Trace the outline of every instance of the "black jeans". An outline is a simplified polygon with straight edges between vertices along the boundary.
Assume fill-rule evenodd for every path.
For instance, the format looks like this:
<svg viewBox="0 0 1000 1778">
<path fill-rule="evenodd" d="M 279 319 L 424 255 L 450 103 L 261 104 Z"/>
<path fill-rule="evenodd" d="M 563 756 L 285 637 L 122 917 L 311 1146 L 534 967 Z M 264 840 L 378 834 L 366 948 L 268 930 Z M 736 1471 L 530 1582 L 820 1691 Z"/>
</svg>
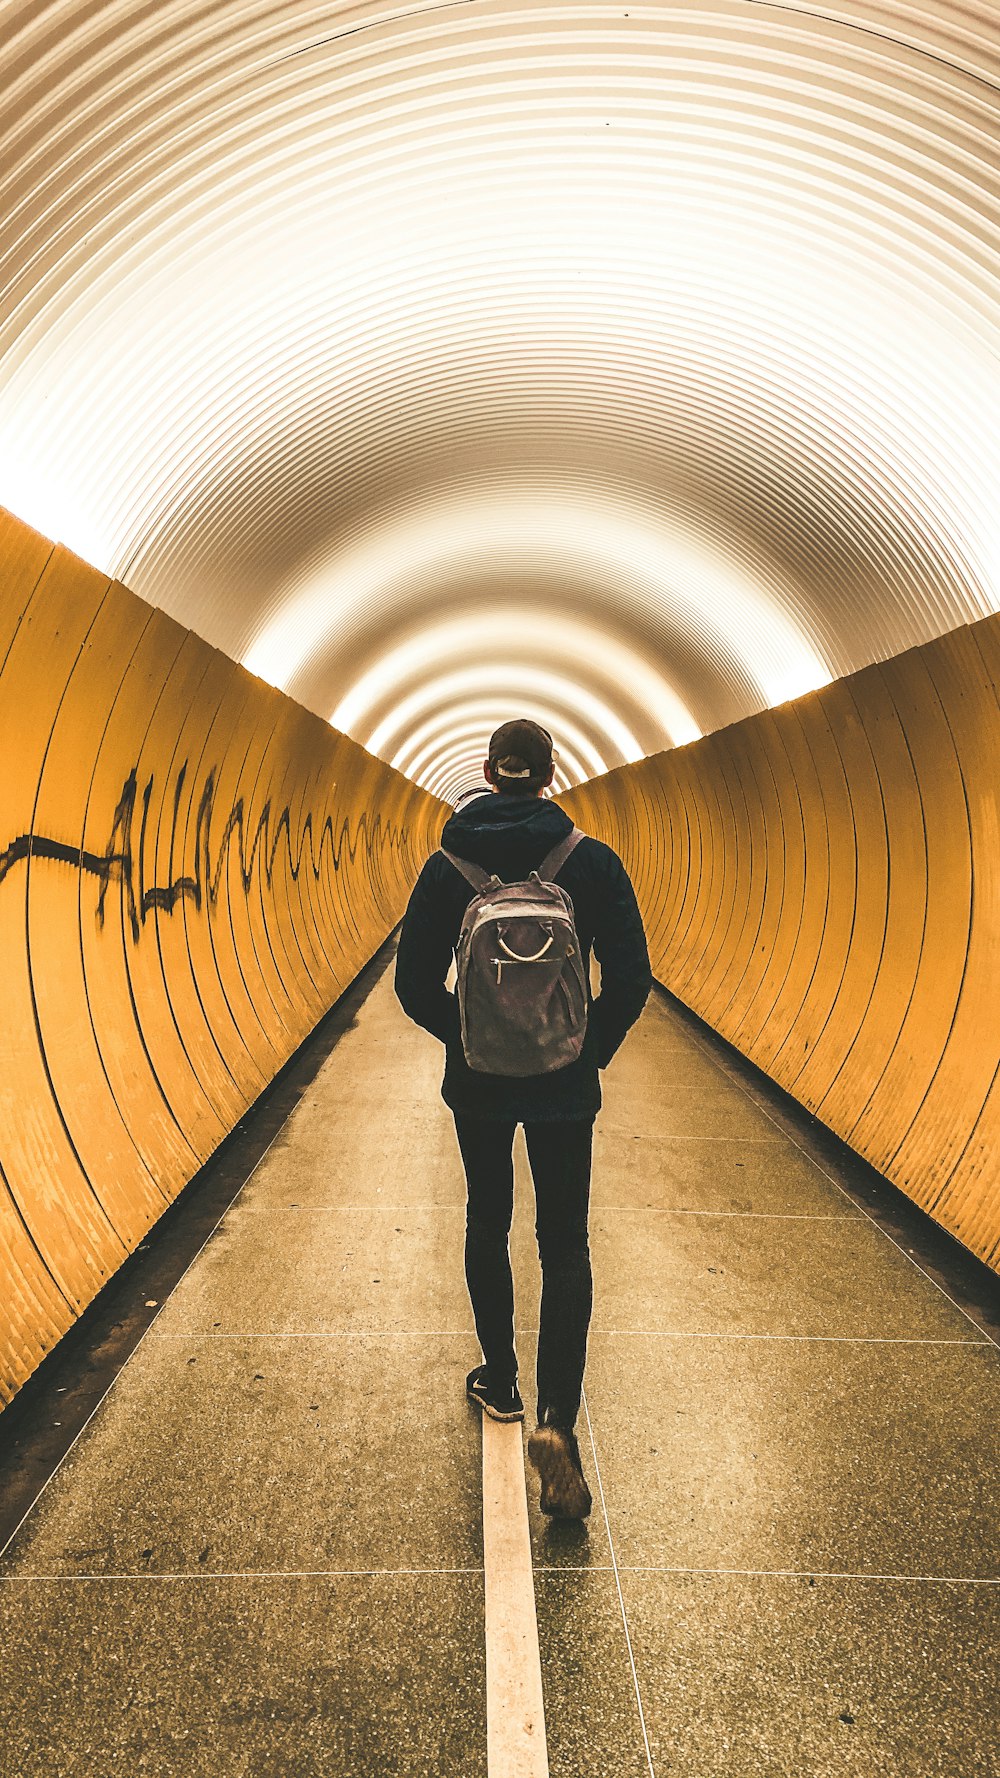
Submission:
<svg viewBox="0 0 1000 1778">
<path fill-rule="evenodd" d="M 588 1216 L 594 1117 L 582 1120 L 524 1123 L 524 1129 L 536 1198 L 536 1235 L 543 1274 L 537 1361 L 538 1418 L 572 1429 L 579 1411 L 593 1293 L 588 1234 Z M 455 1113 L 455 1125 L 468 1183 L 465 1268 L 477 1331 L 491 1381 L 502 1386 L 517 1379 L 513 1316 L 513 1287 L 508 1241 L 513 1209 L 513 1121 L 478 1119 Z"/>
</svg>

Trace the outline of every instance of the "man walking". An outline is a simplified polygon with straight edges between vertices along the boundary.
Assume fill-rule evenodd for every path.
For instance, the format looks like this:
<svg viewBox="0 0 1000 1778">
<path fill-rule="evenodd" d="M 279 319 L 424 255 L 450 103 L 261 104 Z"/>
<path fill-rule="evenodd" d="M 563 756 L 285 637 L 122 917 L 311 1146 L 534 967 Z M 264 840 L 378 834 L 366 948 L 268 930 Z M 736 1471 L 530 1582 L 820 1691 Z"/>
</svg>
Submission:
<svg viewBox="0 0 1000 1778">
<path fill-rule="evenodd" d="M 552 737 L 532 720 L 504 723 L 491 738 L 483 775 L 492 789 L 463 804 L 442 829 L 442 849 L 427 861 L 412 892 L 402 926 L 395 973 L 395 991 L 407 1015 L 446 1045 L 442 1098 L 452 1110 L 468 1188 L 464 1266 L 484 1363 L 469 1374 L 467 1392 L 489 1417 L 507 1422 L 523 1420 L 514 1339 L 513 1287 L 508 1243 L 513 1207 L 513 1140 L 517 1123 L 523 1124 L 536 1197 L 536 1232 L 543 1277 L 537 1362 L 537 1426 L 529 1440 L 529 1455 L 541 1478 L 541 1511 L 560 1517 L 584 1518 L 592 1507 L 574 1429 L 580 1406 L 592 1301 L 588 1224 L 593 1125 L 601 1104 L 600 1074 L 643 1009 L 652 981 L 644 932 L 631 881 L 618 855 L 601 841 L 575 834 L 573 824 L 558 804 L 542 795 L 554 776 Z M 466 1059 L 458 997 L 444 986 L 479 875 L 520 884 L 559 848 L 552 876 L 569 901 L 587 989 L 586 1029 L 576 1058 L 543 1073 L 489 1073 Z M 601 992 L 592 1000 L 588 986 L 591 950 L 601 967 Z"/>
</svg>

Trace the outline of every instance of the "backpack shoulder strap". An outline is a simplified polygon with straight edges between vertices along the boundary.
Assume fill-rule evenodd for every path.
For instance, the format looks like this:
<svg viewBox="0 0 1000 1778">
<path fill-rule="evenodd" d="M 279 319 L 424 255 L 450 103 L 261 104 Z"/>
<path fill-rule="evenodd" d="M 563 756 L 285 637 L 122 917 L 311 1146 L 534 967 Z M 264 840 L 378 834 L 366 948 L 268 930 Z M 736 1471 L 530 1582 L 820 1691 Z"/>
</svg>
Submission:
<svg viewBox="0 0 1000 1778">
<path fill-rule="evenodd" d="M 575 847 L 585 836 L 581 830 L 575 826 L 546 856 L 537 869 L 537 874 L 542 881 L 553 881 Z"/>
<path fill-rule="evenodd" d="M 477 893 L 481 893 L 494 878 L 482 867 L 472 862 L 460 858 L 441 846 L 439 849 L 448 862 L 463 875 Z"/>
</svg>

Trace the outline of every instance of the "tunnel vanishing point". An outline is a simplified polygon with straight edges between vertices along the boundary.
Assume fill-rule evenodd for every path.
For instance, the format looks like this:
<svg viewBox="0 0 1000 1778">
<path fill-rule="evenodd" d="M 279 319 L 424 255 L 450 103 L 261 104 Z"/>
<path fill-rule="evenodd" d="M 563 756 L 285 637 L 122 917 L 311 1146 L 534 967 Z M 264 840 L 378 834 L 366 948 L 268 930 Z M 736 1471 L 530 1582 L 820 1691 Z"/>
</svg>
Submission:
<svg viewBox="0 0 1000 1778">
<path fill-rule="evenodd" d="M 895 1205 L 988 1294 L 1000 1254 L 1000 21 L 994 0 L 455 0 L 139 5 L 15 2 L 4 15 L 0 492 L 0 1424 L 46 1409 L 45 1381 L 186 1188 L 195 1194 L 384 950 L 454 802 L 479 783 L 488 733 L 509 715 L 530 715 L 556 737 L 558 800 L 582 829 L 615 847 L 635 884 L 660 994 L 608 1084 L 608 1104 L 659 1106 L 649 1127 L 608 1111 L 622 1143 L 729 1142 L 725 1122 L 677 1137 L 668 1112 L 695 1043 Z M 635 1772 L 849 1774 L 888 1773 L 967 1778 L 1000 1770 L 1000 1733 L 915 1754 L 906 1730 L 857 1754 L 821 1740 L 719 1751 L 747 1704 L 721 1706 L 712 1745 L 685 1741 L 646 1668 L 614 1529 L 614 1464 L 608 1444 L 608 1539 L 642 1734 Z M 243 1765 L 203 1731 L 204 1767 L 163 1742 L 151 1772 L 478 1772 L 488 1744 L 426 1740 L 444 1705 L 423 1699 L 403 1744 L 372 1739 L 325 1761 L 316 1744 Z M 423 1099 L 438 1117 L 434 1046 L 392 1019 L 377 990 L 348 1037 L 394 1058 L 375 1088 L 347 1046 L 324 1062 L 331 1148 L 370 1170 L 342 1106 Z M 633 1774 L 624 1754 L 560 1747 L 542 1560 L 536 1573 L 552 1774 Z M 669 1205 L 637 1161 L 635 1212 L 713 1216 L 810 1218 L 816 1208 L 761 1209 L 754 1196 Z M 924 1552 L 902 1566 L 996 1599 L 996 1519 L 971 1571 Z M 83 1771 L 84 1743 L 60 1743 L 14 1756 L 9 1775 Z M 997 1479 L 995 1364 L 983 1385 L 980 1490 Z M 449 1180 L 456 1161 L 423 1126 L 408 1159 Z M 74 1574 L 68 1542 L 36 1574 Z M 690 1570 L 754 1574 L 753 1555 Z M 646 1314 L 675 1329 L 664 1282 Z M 305 1556 L 288 1570 L 355 1572 Z M 761 1572 L 812 1568 L 777 1556 Z"/>
</svg>

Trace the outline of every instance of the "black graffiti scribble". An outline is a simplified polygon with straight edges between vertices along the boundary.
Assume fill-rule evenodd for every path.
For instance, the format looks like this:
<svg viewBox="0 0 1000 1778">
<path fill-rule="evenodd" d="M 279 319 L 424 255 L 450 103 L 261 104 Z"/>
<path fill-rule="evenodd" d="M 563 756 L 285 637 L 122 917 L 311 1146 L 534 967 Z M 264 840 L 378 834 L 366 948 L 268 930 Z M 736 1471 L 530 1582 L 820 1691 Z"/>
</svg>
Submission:
<svg viewBox="0 0 1000 1778">
<path fill-rule="evenodd" d="M 175 876 L 173 864 L 188 762 L 179 767 L 174 784 L 168 849 L 168 882 L 146 886 L 148 847 L 157 841 L 148 833 L 154 781 L 151 775 L 139 796 L 137 768 L 131 770 L 123 783 L 104 850 L 96 853 L 43 834 L 21 834 L 0 852 L 0 886 L 19 862 L 47 860 L 68 864 L 100 882 L 96 919 L 103 928 L 108 891 L 120 883 L 124 910 L 134 942 L 138 942 L 143 925 L 153 911 L 169 915 L 186 899 L 197 912 L 216 903 L 234 842 L 243 894 L 248 894 L 260 859 L 264 881 L 270 890 L 279 850 L 284 843 L 284 864 L 295 883 L 306 866 L 317 882 L 327 865 L 338 873 L 345 855 L 353 864 L 363 843 L 378 891 L 382 888 L 381 869 L 383 846 L 400 853 L 411 867 L 409 830 L 385 822 L 380 814 L 362 810 L 352 829 L 346 815 L 335 832 L 332 815 L 326 817 L 316 842 L 312 810 L 305 815 L 293 840 L 290 807 L 283 806 L 272 829 L 272 800 L 264 802 L 248 846 L 243 798 L 231 805 L 213 860 L 211 830 L 215 804 L 215 771 L 208 773 L 199 799 L 195 821 L 193 874 Z M 135 838 L 137 804 L 139 819 L 138 842 Z"/>
</svg>

